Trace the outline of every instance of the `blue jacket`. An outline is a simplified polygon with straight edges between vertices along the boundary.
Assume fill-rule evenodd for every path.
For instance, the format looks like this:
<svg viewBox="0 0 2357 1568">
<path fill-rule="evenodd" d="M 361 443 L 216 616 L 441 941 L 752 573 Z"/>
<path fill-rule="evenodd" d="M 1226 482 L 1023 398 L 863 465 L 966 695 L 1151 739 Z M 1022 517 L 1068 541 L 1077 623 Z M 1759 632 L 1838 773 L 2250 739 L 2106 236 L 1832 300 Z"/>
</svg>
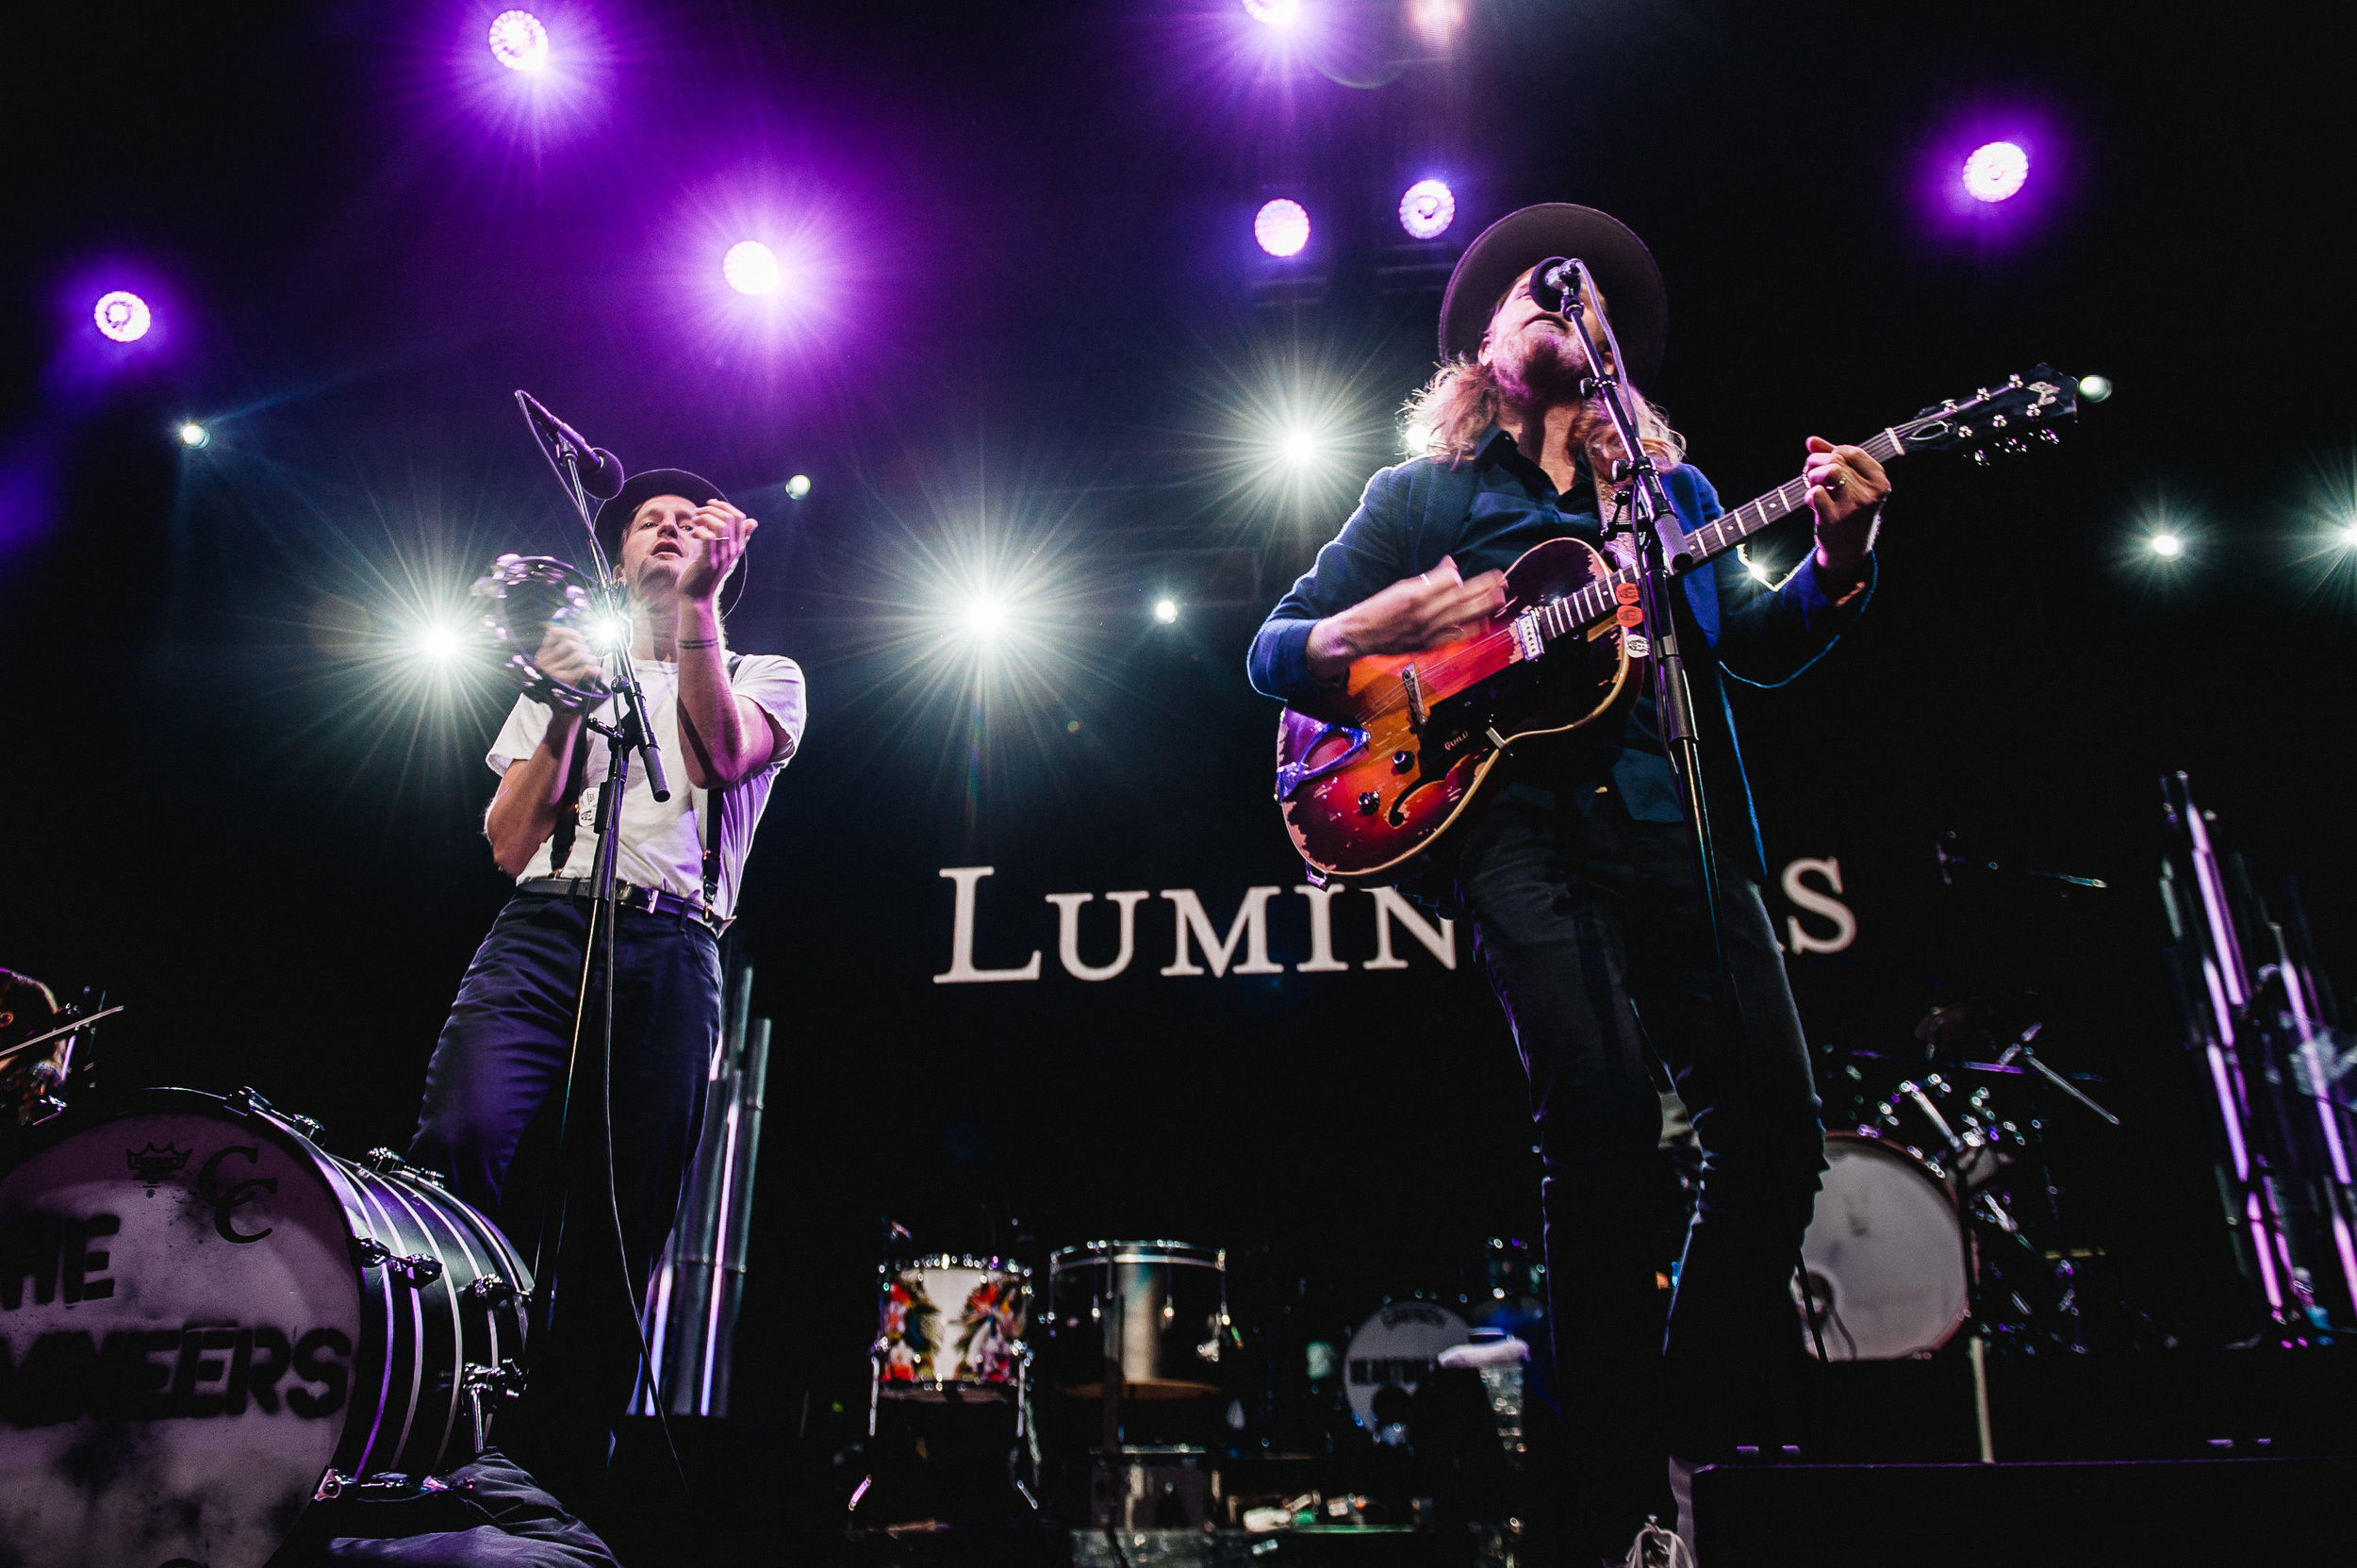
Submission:
<svg viewBox="0 0 2357 1568">
<path fill-rule="evenodd" d="M 1361 602 L 1389 584 L 1427 569 L 1450 554 L 1464 577 L 1505 567 L 1542 538 L 1578 534 L 1594 542 L 1593 506 L 1558 497 L 1545 474 L 1522 456 L 1508 435 L 1493 429 L 1469 462 L 1454 467 L 1422 458 L 1380 470 L 1369 481 L 1358 509 L 1269 615 L 1254 639 L 1247 663 L 1252 685 L 1264 694 L 1287 700 L 1309 697 L 1318 688 L 1308 665 L 1307 638 L 1316 621 Z M 1871 557 L 1866 584 L 1837 602 L 1818 582 L 1813 553 L 1772 588 L 1753 579 L 1733 551 L 1678 579 L 1685 599 L 1680 619 L 1712 796 L 1722 803 L 1741 801 L 1753 855 L 1761 851 L 1721 672 L 1755 686 L 1782 685 L 1821 657 L 1865 608 L 1874 581 Z M 1580 785 L 1609 775 L 1634 817 L 1673 822 L 1683 816 L 1673 780 L 1653 736 L 1649 701 L 1639 702 L 1616 734 L 1607 721 L 1580 732 L 1572 749 L 1525 743 L 1549 760 L 1543 769 L 1517 766 L 1499 792 L 1552 800 L 1552 788 L 1569 788 L 1584 810 L 1595 792 Z M 1685 530 L 1698 529 L 1723 513 L 1716 492 L 1702 472 L 1689 463 L 1668 470 L 1662 480 Z"/>
</svg>

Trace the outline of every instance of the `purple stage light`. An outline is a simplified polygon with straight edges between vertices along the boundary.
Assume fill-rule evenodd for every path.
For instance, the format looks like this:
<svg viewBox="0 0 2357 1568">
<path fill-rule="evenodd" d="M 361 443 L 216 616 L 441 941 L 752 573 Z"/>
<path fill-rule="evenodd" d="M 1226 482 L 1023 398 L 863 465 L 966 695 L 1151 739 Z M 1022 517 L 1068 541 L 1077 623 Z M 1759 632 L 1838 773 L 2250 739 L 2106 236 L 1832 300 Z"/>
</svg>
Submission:
<svg viewBox="0 0 2357 1568">
<path fill-rule="evenodd" d="M 1290 257 L 1298 254 L 1307 244 L 1310 232 L 1310 222 L 1305 207 L 1292 199 L 1277 198 L 1265 203 L 1257 212 L 1253 225 L 1254 236 L 1261 248 L 1272 256 Z"/>
<path fill-rule="evenodd" d="M 1415 239 L 1432 239 L 1443 234 L 1453 222 L 1456 206 L 1453 193 L 1444 183 L 1437 179 L 1423 179 L 1411 185 L 1403 195 L 1398 209 L 1398 217 L 1404 230 Z"/>
<path fill-rule="evenodd" d="M 1980 146 L 1967 157 L 1961 174 L 1965 190 L 1973 199 L 1986 203 L 2002 202 L 2019 193 L 2026 180 L 2030 160 L 2021 147 L 2010 141 L 1996 141 Z"/>
<path fill-rule="evenodd" d="M 772 294 L 783 286 L 783 271 L 774 252 L 766 245 L 757 240 L 746 239 L 732 245 L 723 258 L 723 275 L 729 285 L 738 292 L 752 296 Z"/>
<path fill-rule="evenodd" d="M 549 61 L 550 41 L 546 28 L 537 17 L 522 9 L 512 9 L 499 14 L 490 25 L 488 42 L 493 57 L 503 66 L 515 71 L 536 72 L 544 68 Z"/>
<path fill-rule="evenodd" d="M 99 332 L 116 342 L 128 343 L 143 338 L 149 331 L 153 322 L 150 307 L 139 295 L 125 290 L 115 290 L 106 294 L 97 301 L 93 314 Z"/>
<path fill-rule="evenodd" d="M 1298 19 L 1300 10 L 1300 0 L 1243 0 L 1244 8 L 1255 20 L 1269 25 L 1280 27 L 1289 26 Z"/>
</svg>

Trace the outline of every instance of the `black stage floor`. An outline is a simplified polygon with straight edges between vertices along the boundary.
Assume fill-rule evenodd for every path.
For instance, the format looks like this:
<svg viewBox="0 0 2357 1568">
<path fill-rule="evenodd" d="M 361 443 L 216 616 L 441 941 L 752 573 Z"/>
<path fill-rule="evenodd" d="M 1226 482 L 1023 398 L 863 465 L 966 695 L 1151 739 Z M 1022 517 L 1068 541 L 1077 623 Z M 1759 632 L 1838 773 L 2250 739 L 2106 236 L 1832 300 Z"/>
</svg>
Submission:
<svg viewBox="0 0 2357 1568">
<path fill-rule="evenodd" d="M 2357 1345 L 2294 1350 L 2187 1350 L 2003 1359 L 1991 1363 L 1992 1426 L 2000 1464 L 1979 1465 L 1970 1367 L 1962 1358 L 1807 1367 L 1783 1399 L 1782 1422 L 1757 1461 L 1703 1477 L 1697 1505 L 1711 1568 L 1776 1561 L 2016 1564 L 2047 1561 L 2211 1562 L 2278 1554 L 2332 1531 L 2357 1489 Z M 852 1529 L 845 1504 L 865 1465 L 849 1444 L 860 1433 L 746 1422 L 674 1421 L 673 1431 L 695 1499 L 686 1507 L 654 1423 L 637 1420 L 624 1433 L 616 1462 L 617 1503 L 602 1525 L 629 1568 L 739 1560 L 826 1563 L 859 1568 L 992 1563 L 1145 1568 L 1148 1565 L 1553 1563 L 1543 1520 L 1518 1535 L 1493 1526 L 1446 1529 L 1338 1529 L 1254 1536 L 1240 1530 L 1105 1532 L 1068 1528 L 1081 1510 L 1053 1497 L 1034 1528 L 942 1528 L 920 1520 Z M 1328 1493 L 1361 1489 L 1361 1456 L 1321 1456 L 1301 1472 Z"/>
</svg>

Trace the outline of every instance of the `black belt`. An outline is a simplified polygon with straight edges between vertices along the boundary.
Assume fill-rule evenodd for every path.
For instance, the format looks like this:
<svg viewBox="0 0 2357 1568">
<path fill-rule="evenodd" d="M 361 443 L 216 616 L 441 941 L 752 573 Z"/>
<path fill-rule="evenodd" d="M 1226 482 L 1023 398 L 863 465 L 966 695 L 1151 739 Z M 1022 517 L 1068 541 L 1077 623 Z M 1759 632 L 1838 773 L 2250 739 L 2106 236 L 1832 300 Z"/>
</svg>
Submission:
<svg viewBox="0 0 2357 1568">
<path fill-rule="evenodd" d="M 714 918 L 696 900 L 662 889 L 649 888 L 618 881 L 614 887 L 618 906 L 657 916 L 682 915 L 719 935 L 732 921 Z M 586 878 L 541 878 L 518 883 L 516 892 L 526 895 L 587 898 L 591 885 Z"/>
</svg>

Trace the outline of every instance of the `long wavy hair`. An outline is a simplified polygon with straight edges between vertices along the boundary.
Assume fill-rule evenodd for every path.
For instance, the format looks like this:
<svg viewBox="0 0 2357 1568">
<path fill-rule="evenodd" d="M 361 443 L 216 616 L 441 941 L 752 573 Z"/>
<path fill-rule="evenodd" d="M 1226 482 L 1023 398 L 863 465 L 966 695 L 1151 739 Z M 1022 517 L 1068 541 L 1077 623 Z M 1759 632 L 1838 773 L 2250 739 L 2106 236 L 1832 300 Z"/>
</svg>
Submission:
<svg viewBox="0 0 2357 1568">
<path fill-rule="evenodd" d="M 1445 461 L 1453 468 L 1474 455 L 1484 431 L 1500 421 L 1507 405 L 1501 383 L 1489 365 L 1459 355 L 1441 365 L 1428 382 L 1408 399 L 1403 408 L 1405 442 L 1409 454 Z M 1613 464 L 1628 456 L 1602 400 L 1590 398 L 1576 407 L 1570 433 L 1571 443 L 1585 455 L 1591 473 L 1610 474 Z M 1685 459 L 1685 442 L 1662 413 L 1633 386 L 1625 388 L 1638 423 L 1640 441 L 1659 468 L 1674 468 Z"/>
</svg>

